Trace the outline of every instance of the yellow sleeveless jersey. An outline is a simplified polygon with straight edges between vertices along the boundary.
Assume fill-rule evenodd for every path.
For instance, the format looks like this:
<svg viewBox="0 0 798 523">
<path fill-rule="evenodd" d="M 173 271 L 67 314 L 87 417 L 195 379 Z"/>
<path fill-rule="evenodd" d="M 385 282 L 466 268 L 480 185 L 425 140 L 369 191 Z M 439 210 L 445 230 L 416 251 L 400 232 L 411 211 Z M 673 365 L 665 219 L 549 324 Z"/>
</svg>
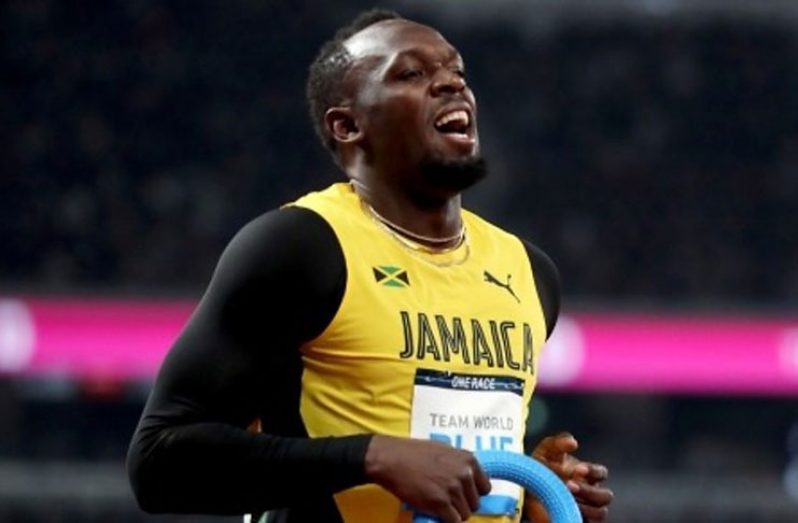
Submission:
<svg viewBox="0 0 798 523">
<path fill-rule="evenodd" d="M 300 411 L 310 437 L 335 436 L 368 433 L 441 440 L 468 450 L 495 449 L 522 452 L 528 404 L 536 384 L 537 363 L 546 335 L 544 315 L 536 290 L 529 256 L 520 240 L 465 210 L 462 215 L 466 229 L 466 240 L 456 250 L 438 255 L 424 252 L 396 236 L 370 214 L 350 184 L 340 183 L 320 192 L 310 193 L 291 204 L 315 211 L 331 225 L 343 250 L 346 266 L 346 286 L 340 308 L 322 334 L 301 348 L 304 365 Z M 393 495 L 376 485 L 364 485 L 336 494 L 336 503 L 345 523 L 383 523 L 410 522 L 413 514 Z M 484 504 L 489 515 L 475 515 L 470 522 L 506 522 L 519 520 L 521 488 L 503 481 L 496 481 Z"/>
</svg>

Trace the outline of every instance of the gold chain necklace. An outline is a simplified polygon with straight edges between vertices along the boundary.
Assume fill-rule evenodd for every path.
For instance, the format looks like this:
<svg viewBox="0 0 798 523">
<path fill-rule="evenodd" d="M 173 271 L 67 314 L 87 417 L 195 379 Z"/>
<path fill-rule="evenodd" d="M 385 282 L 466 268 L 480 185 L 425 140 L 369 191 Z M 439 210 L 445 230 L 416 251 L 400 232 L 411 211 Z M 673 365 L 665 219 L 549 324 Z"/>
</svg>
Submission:
<svg viewBox="0 0 798 523">
<path fill-rule="evenodd" d="M 453 245 L 442 247 L 435 247 L 426 245 L 407 238 L 379 220 L 374 219 L 376 223 L 404 246 L 414 251 L 423 252 L 429 254 L 444 254 L 452 252 L 461 247 L 466 241 L 466 235 L 464 230 L 457 238 L 457 242 Z"/>
<path fill-rule="evenodd" d="M 366 203 L 369 212 L 382 224 L 394 231 L 416 242 L 437 245 L 450 244 L 455 241 L 454 249 L 461 244 L 465 236 L 465 226 L 461 219 L 460 228 L 458 232 L 451 236 L 441 238 L 437 238 L 421 235 L 402 227 L 383 216 L 375 210 L 371 204 Z"/>
<path fill-rule="evenodd" d="M 363 199 L 355 188 L 356 182 L 352 180 L 353 189 L 359 200 L 364 211 L 371 217 L 375 224 L 386 232 L 413 255 L 422 261 L 438 267 L 448 267 L 462 264 L 470 258 L 471 250 L 465 226 L 461 221 L 461 228 L 458 234 L 445 241 L 452 241 L 457 240 L 456 244 L 446 247 L 434 247 L 419 243 L 401 234 L 389 225 L 393 223 L 383 218 Z M 452 253 L 463 247 L 463 255 L 455 259 L 436 259 L 436 255 L 440 256 Z M 420 236 L 412 233 L 407 236 Z M 441 239 L 432 239 L 438 241 Z"/>
<path fill-rule="evenodd" d="M 438 245 L 450 244 L 455 241 L 454 246 L 445 248 L 444 252 L 455 249 L 463 243 L 465 236 L 465 225 L 461 217 L 459 231 L 453 235 L 441 238 L 422 235 L 409 230 L 399 225 L 380 214 L 374 207 L 363 198 L 357 188 L 368 189 L 363 183 L 355 179 L 351 179 L 350 183 L 355 193 L 371 215 L 381 224 L 389 229 L 394 233 L 398 233 L 406 238 L 400 239 L 409 239 L 414 242 L 430 244 L 434 246 L 432 252 L 442 252 Z"/>
<path fill-rule="evenodd" d="M 392 237 L 401 245 L 407 249 L 411 255 L 426 263 L 439 267 L 448 267 L 462 264 L 470 258 L 471 250 L 470 244 L 467 236 L 464 232 L 456 244 L 452 246 L 441 248 L 437 248 L 414 242 L 398 233 L 374 217 L 375 223 Z M 454 252 L 463 247 L 463 254 L 455 259 L 447 258 L 442 260 L 440 257 Z"/>
</svg>

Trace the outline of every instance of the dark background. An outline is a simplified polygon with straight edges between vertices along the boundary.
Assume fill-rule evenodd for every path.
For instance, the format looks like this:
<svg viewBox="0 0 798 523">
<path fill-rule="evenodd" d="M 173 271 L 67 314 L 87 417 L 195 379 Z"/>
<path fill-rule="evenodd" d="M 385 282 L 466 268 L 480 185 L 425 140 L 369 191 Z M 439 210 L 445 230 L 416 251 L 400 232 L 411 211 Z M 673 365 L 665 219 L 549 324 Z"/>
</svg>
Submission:
<svg viewBox="0 0 798 523">
<path fill-rule="evenodd" d="M 719 9 L 711 2 L 496 2 L 406 2 L 385 2 L 407 16 L 436 26 L 462 52 L 479 104 L 483 148 L 492 170 L 489 180 L 466 194 L 465 205 L 543 247 L 558 264 L 563 278 L 565 310 L 744 311 L 794 315 L 798 309 L 798 24 L 790 3 L 762 2 L 756 9 L 731 1 Z M 0 292 L 28 294 L 199 297 L 226 242 L 248 220 L 309 190 L 343 179 L 312 132 L 304 99 L 305 73 L 320 44 L 366 4 L 356 2 L 148 1 L 125 2 L 23 0 L 0 3 Z M 548 416 L 533 436 L 566 428 L 579 435 L 585 456 L 609 464 L 618 496 L 612 521 L 798 521 L 798 502 L 787 494 L 790 462 L 798 451 L 796 398 L 543 393 L 540 400 Z M 8 378 L 0 381 L 0 521 L 199 521 L 203 518 L 148 517 L 137 511 L 119 467 L 149 383 L 115 385 Z"/>
</svg>

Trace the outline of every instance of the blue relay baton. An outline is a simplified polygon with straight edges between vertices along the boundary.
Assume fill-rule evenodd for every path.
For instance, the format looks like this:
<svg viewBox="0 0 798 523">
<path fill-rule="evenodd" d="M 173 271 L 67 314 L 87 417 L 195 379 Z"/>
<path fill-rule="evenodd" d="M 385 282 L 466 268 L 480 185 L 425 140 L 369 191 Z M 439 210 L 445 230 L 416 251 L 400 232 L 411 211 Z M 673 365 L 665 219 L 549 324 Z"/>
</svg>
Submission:
<svg viewBox="0 0 798 523">
<path fill-rule="evenodd" d="M 476 451 L 475 456 L 488 476 L 494 479 L 500 479 L 510 481 L 523 487 L 532 493 L 541 501 L 549 515 L 552 523 L 582 523 L 582 518 L 575 500 L 573 496 L 559 477 L 544 465 L 536 460 L 522 454 L 503 451 Z M 415 513 L 413 523 L 439 523 L 436 518 L 427 515 Z"/>
</svg>

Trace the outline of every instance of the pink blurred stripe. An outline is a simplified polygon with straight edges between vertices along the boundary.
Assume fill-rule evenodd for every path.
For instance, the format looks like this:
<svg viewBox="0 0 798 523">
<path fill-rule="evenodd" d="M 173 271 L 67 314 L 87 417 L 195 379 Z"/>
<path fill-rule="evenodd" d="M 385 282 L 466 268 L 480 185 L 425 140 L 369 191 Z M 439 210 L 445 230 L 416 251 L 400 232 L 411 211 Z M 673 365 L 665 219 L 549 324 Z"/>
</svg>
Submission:
<svg viewBox="0 0 798 523">
<path fill-rule="evenodd" d="M 559 381 L 545 364 L 541 370 L 541 386 L 548 389 L 659 392 L 798 394 L 798 317 L 708 316 L 583 313 L 564 318 L 545 351 L 562 351 L 560 364 L 572 365 Z M 33 352 L 26 364 L 17 371 L 29 375 L 55 375 L 98 379 L 148 379 L 154 376 L 165 354 L 191 313 L 195 303 L 188 301 L 128 300 L 58 298 L 14 298 L 28 309 L 35 334 Z M 557 339 L 566 323 L 570 324 L 570 335 Z"/>
<path fill-rule="evenodd" d="M 119 301 L 92 299 L 75 299 L 53 300 L 30 299 L 25 301 L 33 315 L 36 332 L 36 349 L 27 371 L 36 374 L 57 374 L 82 377 L 123 378 L 150 378 L 155 374 L 166 352 L 194 308 L 192 302 L 131 300 Z"/>
<path fill-rule="evenodd" d="M 657 391 L 668 392 L 797 394 L 798 388 L 798 318 L 757 318 L 741 316 L 669 316 L 614 314 L 581 314 L 574 317 L 581 335 L 583 364 L 577 378 L 562 388 L 578 390 Z"/>
</svg>

